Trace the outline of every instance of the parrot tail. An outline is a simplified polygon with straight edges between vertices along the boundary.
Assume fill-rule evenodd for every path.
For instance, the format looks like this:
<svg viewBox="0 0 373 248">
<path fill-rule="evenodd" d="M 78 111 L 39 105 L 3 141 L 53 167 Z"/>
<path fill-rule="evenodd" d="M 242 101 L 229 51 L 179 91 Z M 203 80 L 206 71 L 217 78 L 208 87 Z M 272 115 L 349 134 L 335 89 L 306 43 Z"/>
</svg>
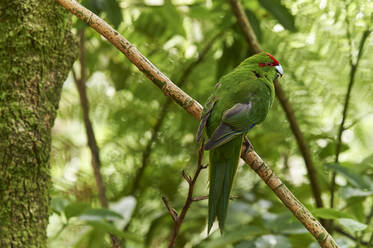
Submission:
<svg viewBox="0 0 373 248">
<path fill-rule="evenodd" d="M 209 234 L 216 217 L 218 220 L 220 230 L 222 234 L 224 230 L 224 225 L 227 213 L 229 198 L 235 174 L 237 169 L 243 138 L 243 134 L 216 148 L 211 150 L 209 155 L 210 159 L 210 166 L 209 164 L 210 172 L 209 196 L 208 209 L 209 207 L 208 219 L 208 232 Z"/>
</svg>

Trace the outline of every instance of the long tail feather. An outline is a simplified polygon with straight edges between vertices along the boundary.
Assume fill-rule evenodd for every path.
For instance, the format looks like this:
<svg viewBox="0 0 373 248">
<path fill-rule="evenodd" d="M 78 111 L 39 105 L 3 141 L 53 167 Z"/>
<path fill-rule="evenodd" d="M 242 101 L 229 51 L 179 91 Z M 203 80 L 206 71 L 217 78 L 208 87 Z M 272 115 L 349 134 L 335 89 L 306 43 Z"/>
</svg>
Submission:
<svg viewBox="0 0 373 248">
<path fill-rule="evenodd" d="M 223 232 L 228 208 L 229 197 L 236 172 L 243 138 L 242 134 L 229 142 L 210 151 L 210 177 L 209 200 L 208 231 L 209 233 L 211 229 L 214 221 L 217 217 L 219 223 L 219 227 L 222 233 Z"/>
</svg>

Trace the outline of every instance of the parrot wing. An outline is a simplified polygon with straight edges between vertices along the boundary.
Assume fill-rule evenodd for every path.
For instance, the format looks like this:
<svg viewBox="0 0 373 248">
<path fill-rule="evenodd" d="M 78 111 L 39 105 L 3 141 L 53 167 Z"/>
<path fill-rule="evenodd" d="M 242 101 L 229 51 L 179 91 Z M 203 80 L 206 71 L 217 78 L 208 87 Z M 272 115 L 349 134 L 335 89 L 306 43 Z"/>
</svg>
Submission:
<svg viewBox="0 0 373 248">
<path fill-rule="evenodd" d="M 207 121 L 218 99 L 217 98 L 216 94 L 212 94 L 209 98 L 207 103 L 203 109 L 202 116 L 201 114 L 201 119 L 198 131 L 197 132 L 196 140 L 197 144 L 200 140 L 204 129 L 206 127 Z M 221 84 L 219 82 L 217 85 L 216 83 L 215 92 L 219 88 Z"/>
<path fill-rule="evenodd" d="M 246 103 L 237 103 L 231 108 L 225 111 L 222 117 L 222 120 L 219 125 L 215 130 L 208 141 L 205 146 L 205 150 L 209 150 L 215 148 L 224 144 L 230 141 L 239 135 L 248 131 L 247 125 L 243 126 L 242 124 L 248 122 L 243 120 L 247 119 L 252 109 L 252 105 L 250 101 Z"/>
<path fill-rule="evenodd" d="M 206 127 L 207 121 L 211 113 L 216 102 L 217 101 L 215 101 L 210 104 L 207 104 L 207 106 L 210 105 L 208 109 L 205 112 L 205 108 L 204 110 L 202 114 L 202 115 L 199 127 L 196 138 L 197 144 L 200 140 L 204 129 Z"/>
</svg>

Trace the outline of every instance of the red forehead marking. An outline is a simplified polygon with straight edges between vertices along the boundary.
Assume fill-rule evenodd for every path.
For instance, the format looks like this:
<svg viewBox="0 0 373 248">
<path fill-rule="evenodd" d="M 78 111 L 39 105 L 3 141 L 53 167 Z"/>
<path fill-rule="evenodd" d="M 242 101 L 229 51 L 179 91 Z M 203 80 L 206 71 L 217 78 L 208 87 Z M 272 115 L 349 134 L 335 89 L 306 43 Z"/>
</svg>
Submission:
<svg viewBox="0 0 373 248">
<path fill-rule="evenodd" d="M 273 60 L 273 62 L 272 66 L 280 65 L 279 64 L 279 62 L 269 53 L 266 54 Z"/>
<path fill-rule="evenodd" d="M 279 65 L 279 63 L 270 53 L 266 53 L 272 60 L 273 61 L 272 63 L 268 62 L 264 63 L 259 63 L 260 68 L 261 67 L 268 66 L 275 66 Z"/>
</svg>

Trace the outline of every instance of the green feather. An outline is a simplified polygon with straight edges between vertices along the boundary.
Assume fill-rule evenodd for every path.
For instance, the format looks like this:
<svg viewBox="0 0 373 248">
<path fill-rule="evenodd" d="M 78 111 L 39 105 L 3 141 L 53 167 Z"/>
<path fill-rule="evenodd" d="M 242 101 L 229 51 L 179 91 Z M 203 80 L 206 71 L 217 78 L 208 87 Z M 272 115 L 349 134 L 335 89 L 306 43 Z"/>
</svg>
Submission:
<svg viewBox="0 0 373 248">
<path fill-rule="evenodd" d="M 244 61 L 230 73 L 222 77 L 214 91 L 210 97 L 204 108 L 201 119 L 201 123 L 197 135 L 197 141 L 201 136 L 204 128 L 209 139 L 205 147 L 206 150 L 210 150 L 210 172 L 208 230 L 209 233 L 216 218 L 218 219 L 220 231 L 223 232 L 228 209 L 229 197 L 236 172 L 242 144 L 243 137 L 252 126 L 261 122 L 264 120 L 274 100 L 274 90 L 273 81 L 277 75 L 274 66 L 259 66 L 260 63 L 271 63 L 274 61 L 265 53 L 260 53 L 249 58 Z"/>
</svg>

